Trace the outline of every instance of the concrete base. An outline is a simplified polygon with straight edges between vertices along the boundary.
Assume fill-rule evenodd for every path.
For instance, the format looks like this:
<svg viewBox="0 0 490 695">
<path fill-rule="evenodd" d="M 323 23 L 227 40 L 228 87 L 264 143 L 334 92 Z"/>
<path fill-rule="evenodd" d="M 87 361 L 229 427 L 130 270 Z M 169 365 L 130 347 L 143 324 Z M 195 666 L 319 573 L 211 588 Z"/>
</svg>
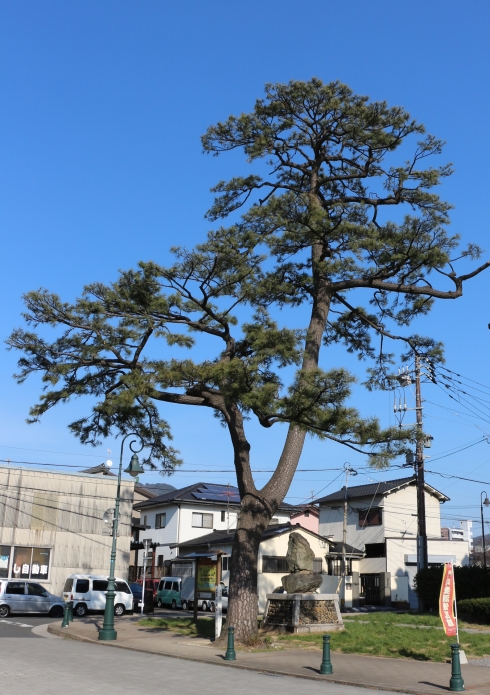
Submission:
<svg viewBox="0 0 490 695">
<path fill-rule="evenodd" d="M 262 630 L 281 631 L 298 634 L 335 631 L 344 629 L 339 603 L 339 594 L 286 594 L 268 594 L 266 608 L 262 626 Z"/>
</svg>

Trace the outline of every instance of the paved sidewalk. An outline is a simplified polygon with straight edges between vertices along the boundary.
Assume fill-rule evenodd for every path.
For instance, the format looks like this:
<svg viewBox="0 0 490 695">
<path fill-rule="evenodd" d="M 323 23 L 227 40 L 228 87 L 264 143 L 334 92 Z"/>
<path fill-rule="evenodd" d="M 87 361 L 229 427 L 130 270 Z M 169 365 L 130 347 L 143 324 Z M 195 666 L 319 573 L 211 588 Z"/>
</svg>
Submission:
<svg viewBox="0 0 490 695">
<path fill-rule="evenodd" d="M 125 617 L 116 621 L 118 636 L 117 642 L 98 642 L 98 631 L 102 625 L 103 616 L 75 620 L 68 628 L 60 629 L 60 623 L 49 624 L 48 632 L 65 638 L 97 643 L 102 648 L 107 646 L 121 648 L 184 659 L 262 672 L 280 674 L 316 680 L 324 680 L 349 685 L 421 695 L 430 695 L 449 690 L 450 664 L 446 664 L 345 654 L 332 652 L 333 676 L 321 676 L 319 672 L 322 655 L 318 649 L 302 649 L 268 650 L 257 652 L 237 651 L 237 662 L 224 662 L 224 649 L 218 649 L 207 639 L 184 636 L 164 630 L 138 626 L 139 617 Z M 477 695 L 488 695 L 490 691 L 490 669 L 468 665 L 462 667 L 466 690 Z"/>
</svg>

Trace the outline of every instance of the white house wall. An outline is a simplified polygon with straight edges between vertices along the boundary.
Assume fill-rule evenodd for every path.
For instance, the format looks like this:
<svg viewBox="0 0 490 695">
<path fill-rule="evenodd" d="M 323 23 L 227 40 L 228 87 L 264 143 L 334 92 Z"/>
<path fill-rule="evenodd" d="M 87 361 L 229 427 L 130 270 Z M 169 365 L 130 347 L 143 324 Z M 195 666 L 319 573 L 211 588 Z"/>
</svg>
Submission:
<svg viewBox="0 0 490 695">
<path fill-rule="evenodd" d="M 385 528 L 385 536 L 403 534 L 408 537 L 417 537 L 417 491 L 415 486 L 411 485 L 393 492 L 386 495 L 384 501 L 384 517 L 383 524 Z M 426 523 L 427 537 L 441 538 L 440 512 L 441 504 L 437 498 L 425 491 Z"/>
<path fill-rule="evenodd" d="M 411 608 L 416 609 L 418 604 L 417 596 L 414 590 L 414 579 L 418 568 L 414 563 L 417 554 L 416 539 L 402 538 L 387 538 L 386 543 L 387 550 L 386 571 L 391 573 L 391 595 L 392 601 L 408 600 Z M 452 562 L 459 567 L 469 563 L 468 544 L 464 541 L 449 541 L 442 539 L 428 539 L 428 548 L 429 564 Z M 364 572 L 365 558 L 361 562 L 361 571 Z M 401 598 L 402 594 L 407 598 Z"/>
<path fill-rule="evenodd" d="M 157 547 L 155 552 L 157 564 L 159 556 L 163 555 L 164 560 L 174 559 L 178 553 L 178 549 L 169 547 L 170 545 L 200 538 L 214 531 L 235 530 L 237 522 L 237 508 L 229 508 L 225 505 L 202 505 L 185 503 L 168 503 L 158 506 L 146 507 L 141 510 L 141 518 L 142 524 L 146 516 L 146 522 L 151 528 L 141 531 L 139 536 L 140 542 L 149 537 L 153 543 L 159 543 L 162 547 Z M 213 514 L 212 528 L 192 527 L 192 513 Z M 166 513 L 166 527 L 162 529 L 156 529 L 156 514 Z M 289 521 L 290 514 L 278 513 L 274 516 L 282 523 Z M 143 565 L 143 552 L 141 549 L 138 554 L 138 565 Z M 225 520 L 221 521 L 221 512 L 225 512 Z"/>
<path fill-rule="evenodd" d="M 226 506 L 217 507 L 183 503 L 179 504 L 169 504 L 141 509 L 141 520 L 146 516 L 146 523 L 152 528 L 140 531 L 140 541 L 150 537 L 152 541 L 162 545 L 155 550 L 156 558 L 162 554 L 165 560 L 174 559 L 178 553 L 178 549 L 169 547 L 170 545 L 196 539 L 209 534 L 214 530 L 225 530 L 229 528 L 234 530 L 236 526 L 237 513 L 233 510 L 228 511 Z M 213 523 L 212 528 L 192 527 L 192 513 L 213 514 Z M 162 529 L 155 529 L 156 514 L 166 513 L 166 527 Z M 143 551 L 139 551 L 138 565 L 143 565 Z M 221 521 L 221 511 L 225 511 L 225 521 Z"/>
<path fill-rule="evenodd" d="M 264 556 L 286 557 L 287 553 L 289 540 L 289 533 L 283 533 L 283 534 L 263 540 L 260 544 L 259 548 L 258 563 L 258 581 L 259 613 L 264 613 L 266 602 L 266 595 L 281 586 L 281 577 L 287 573 L 266 573 L 262 572 L 262 560 Z M 327 542 L 321 540 L 305 531 L 293 529 L 307 540 L 316 558 L 322 558 L 322 573 L 327 573 L 327 565 L 325 557 L 328 554 L 329 546 Z M 328 584 L 330 585 L 329 579 L 337 579 L 334 577 L 329 578 L 326 574 Z"/>
<path fill-rule="evenodd" d="M 407 486 L 392 493 L 377 497 L 369 496 L 348 500 L 347 529 L 347 543 L 356 548 L 363 549 L 366 544 L 382 543 L 385 537 L 398 534 L 415 538 L 417 531 L 417 519 L 416 514 L 417 506 L 415 486 Z M 323 536 L 331 536 L 336 541 L 343 541 L 343 502 L 339 501 L 333 506 L 320 506 L 320 513 L 319 533 Z M 427 533 L 429 537 L 440 538 L 440 503 L 435 497 L 426 491 L 425 495 L 427 524 Z M 359 523 L 359 509 L 366 509 L 371 507 L 380 507 L 382 511 L 382 524 L 375 526 L 368 526 L 362 527 Z"/>
</svg>

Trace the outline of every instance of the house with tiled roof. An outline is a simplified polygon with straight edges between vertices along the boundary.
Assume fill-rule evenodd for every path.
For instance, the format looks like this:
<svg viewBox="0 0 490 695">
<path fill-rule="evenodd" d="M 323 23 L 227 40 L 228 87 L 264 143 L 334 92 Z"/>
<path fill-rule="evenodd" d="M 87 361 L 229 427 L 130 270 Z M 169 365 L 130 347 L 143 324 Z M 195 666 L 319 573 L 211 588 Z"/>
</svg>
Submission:
<svg viewBox="0 0 490 695">
<path fill-rule="evenodd" d="M 258 563 L 257 589 L 259 613 L 263 613 L 266 605 L 267 595 L 281 586 L 281 577 L 289 573 L 289 569 L 286 557 L 288 548 L 289 537 L 291 533 L 299 533 L 309 544 L 314 554 L 313 571 L 322 576 L 322 583 L 318 590 L 321 593 L 331 594 L 336 593 L 339 585 L 342 549 L 338 544 L 321 536 L 297 523 L 286 522 L 270 525 L 264 532 L 259 546 Z M 214 531 L 203 536 L 176 544 L 178 556 L 172 563 L 172 571 L 177 577 L 182 573 L 181 568 L 198 558 L 207 554 L 219 557 L 222 564 L 220 576 L 225 585 L 229 585 L 230 568 L 233 562 L 232 548 L 236 530 Z M 348 566 L 359 573 L 359 562 L 363 553 L 349 546 L 346 549 Z"/>
<path fill-rule="evenodd" d="M 413 608 L 417 607 L 418 601 L 414 588 L 414 579 L 417 569 L 417 483 L 415 475 L 388 481 L 373 482 L 341 489 L 315 500 L 319 507 L 319 533 L 340 544 L 343 539 L 344 503 L 347 498 L 347 512 L 346 543 L 364 552 L 360 565 L 359 576 L 352 576 L 352 602 L 354 606 L 362 602 L 374 605 L 409 605 Z M 441 538 L 441 505 L 450 499 L 426 482 L 425 491 L 426 521 L 428 541 L 429 566 L 449 562 L 458 565 L 469 564 L 468 544 Z"/>
<path fill-rule="evenodd" d="M 146 528 L 140 531 L 139 538 L 141 544 L 148 538 L 151 542 L 152 552 L 151 565 L 154 576 L 161 576 L 164 565 L 176 558 L 178 544 L 200 538 L 214 531 L 230 533 L 236 529 L 238 515 L 240 507 L 240 495 L 236 486 L 200 482 L 142 501 L 134 505 L 134 510 L 140 513 L 141 522 Z M 283 502 L 271 521 L 272 525 L 288 522 L 295 507 Z M 142 573 L 143 562 L 143 549 L 138 553 L 138 575 Z"/>
</svg>

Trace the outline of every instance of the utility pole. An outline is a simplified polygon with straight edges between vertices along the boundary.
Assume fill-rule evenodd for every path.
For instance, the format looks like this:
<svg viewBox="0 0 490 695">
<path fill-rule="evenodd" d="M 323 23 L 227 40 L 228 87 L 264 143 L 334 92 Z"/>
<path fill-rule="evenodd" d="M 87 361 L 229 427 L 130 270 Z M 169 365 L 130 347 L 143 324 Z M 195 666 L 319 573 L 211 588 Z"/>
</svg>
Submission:
<svg viewBox="0 0 490 695">
<path fill-rule="evenodd" d="M 416 397 L 416 419 L 418 438 L 417 438 L 415 466 L 417 479 L 417 511 L 418 525 L 417 548 L 417 570 L 428 568 L 428 549 L 426 523 L 425 496 L 424 452 L 424 444 L 422 436 L 423 432 L 423 424 L 421 388 L 421 374 L 420 355 L 415 352 L 415 375 Z"/>
<path fill-rule="evenodd" d="M 345 477 L 344 499 L 343 514 L 343 531 L 342 554 L 341 580 L 343 584 L 344 598 L 344 603 L 345 605 L 346 585 L 346 545 L 347 531 L 348 509 L 348 477 L 350 472 L 353 475 L 357 475 L 357 471 L 352 468 L 349 463 L 344 463 Z"/>
</svg>

